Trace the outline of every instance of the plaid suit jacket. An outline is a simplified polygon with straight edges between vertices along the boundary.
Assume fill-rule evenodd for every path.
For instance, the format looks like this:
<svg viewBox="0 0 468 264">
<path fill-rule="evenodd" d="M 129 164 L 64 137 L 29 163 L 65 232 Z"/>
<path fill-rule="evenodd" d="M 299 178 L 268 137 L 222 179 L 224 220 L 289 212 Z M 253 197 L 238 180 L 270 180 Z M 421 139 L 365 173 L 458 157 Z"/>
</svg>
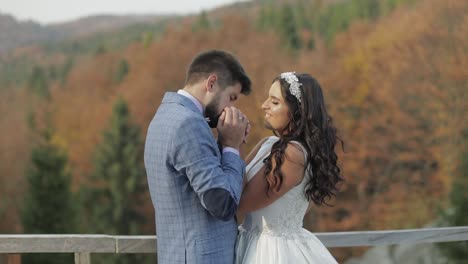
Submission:
<svg viewBox="0 0 468 264">
<path fill-rule="evenodd" d="M 237 225 L 235 219 L 221 220 L 210 214 L 204 207 L 203 196 L 207 190 L 218 188 L 228 191 L 238 205 L 242 189 L 242 180 L 245 168 L 245 163 L 238 155 L 228 152 L 221 155 L 214 137 L 204 117 L 191 100 L 177 93 L 166 93 L 161 104 L 149 126 L 146 138 L 144 157 L 148 183 L 152 201 L 155 210 L 158 264 L 178 263 L 203 264 L 207 263 L 228 264 L 233 263 L 235 242 L 237 233 Z"/>
</svg>

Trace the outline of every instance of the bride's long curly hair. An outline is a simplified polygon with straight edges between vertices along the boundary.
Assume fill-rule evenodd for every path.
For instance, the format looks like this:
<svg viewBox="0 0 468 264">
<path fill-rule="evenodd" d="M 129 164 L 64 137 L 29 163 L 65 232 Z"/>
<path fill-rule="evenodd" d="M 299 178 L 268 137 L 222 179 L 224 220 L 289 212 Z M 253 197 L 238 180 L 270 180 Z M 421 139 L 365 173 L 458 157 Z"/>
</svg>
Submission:
<svg viewBox="0 0 468 264">
<path fill-rule="evenodd" d="M 323 204 L 330 205 L 327 203 L 338 191 L 338 184 L 345 180 L 340 174 L 341 170 L 337 164 L 338 157 L 335 152 L 336 141 L 340 141 L 343 149 L 344 147 L 343 142 L 337 135 L 337 131 L 332 122 L 332 118 L 328 115 L 322 90 L 317 80 L 308 74 L 295 74 L 302 85 L 300 88 L 301 92 L 301 104 L 295 96 L 290 93 L 288 82 L 278 76 L 272 82 L 280 81 L 282 94 L 289 109 L 289 113 L 290 117 L 289 122 L 284 131 L 273 131 L 280 138 L 272 147 L 271 153 L 268 157 L 264 159 L 265 167 L 265 176 L 268 183 L 268 190 L 274 187 L 277 191 L 281 187 L 284 177 L 280 169 L 284 161 L 286 147 L 290 141 L 297 141 L 301 143 L 307 152 L 307 158 L 305 162 L 306 176 L 305 195 L 308 201 L 312 201 L 319 206 Z M 268 176 L 272 169 L 274 178 L 270 179 Z M 273 169 L 272 159 L 275 160 L 276 165 Z"/>
</svg>

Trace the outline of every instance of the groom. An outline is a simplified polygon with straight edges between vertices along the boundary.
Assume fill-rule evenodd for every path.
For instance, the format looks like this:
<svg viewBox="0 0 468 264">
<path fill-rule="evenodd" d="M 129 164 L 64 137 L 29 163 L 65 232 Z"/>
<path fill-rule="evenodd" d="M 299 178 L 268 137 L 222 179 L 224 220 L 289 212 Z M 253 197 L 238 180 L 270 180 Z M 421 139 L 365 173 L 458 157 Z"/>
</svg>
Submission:
<svg viewBox="0 0 468 264">
<path fill-rule="evenodd" d="M 240 199 L 245 164 L 239 155 L 239 148 L 244 139 L 248 124 L 247 118 L 237 109 L 232 106 L 241 93 L 247 95 L 251 90 L 251 82 L 240 63 L 229 53 L 217 50 L 212 50 L 197 55 L 190 65 L 187 73 L 185 87 L 176 93 L 166 92 L 162 102 L 148 128 L 145 146 L 145 164 L 150 192 L 156 215 L 157 245 L 158 264 L 174 263 L 189 264 L 222 263 L 233 264 L 237 226 L 234 216 Z M 210 127 L 218 130 L 220 149 L 211 131 Z"/>
</svg>

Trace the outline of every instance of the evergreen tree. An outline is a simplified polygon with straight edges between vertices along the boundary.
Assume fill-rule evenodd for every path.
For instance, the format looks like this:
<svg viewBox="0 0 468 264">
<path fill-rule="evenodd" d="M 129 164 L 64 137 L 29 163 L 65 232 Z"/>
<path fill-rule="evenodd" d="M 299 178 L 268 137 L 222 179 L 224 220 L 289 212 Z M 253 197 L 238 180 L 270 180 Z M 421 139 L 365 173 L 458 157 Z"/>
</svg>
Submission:
<svg viewBox="0 0 468 264">
<path fill-rule="evenodd" d="M 267 30 L 269 27 L 269 23 L 268 12 L 266 7 L 262 5 L 259 15 L 257 18 L 257 23 L 256 21 L 257 27 L 258 29 L 262 31 Z"/>
<path fill-rule="evenodd" d="M 397 0 L 386 0 L 386 4 L 391 11 L 393 9 L 396 8 L 397 4 Z"/>
<path fill-rule="evenodd" d="M 375 19 L 380 16 L 381 10 L 381 4 L 379 0 L 367 0 L 367 7 L 369 16 L 371 19 Z"/>
<path fill-rule="evenodd" d="M 98 45 L 94 53 L 94 55 L 99 56 L 97 55 L 101 55 L 107 52 L 106 47 L 101 43 L 99 44 Z"/>
<path fill-rule="evenodd" d="M 66 61 L 62 66 L 59 73 L 59 78 L 62 85 L 65 84 L 66 81 L 69 73 L 73 67 L 74 62 L 74 58 L 70 56 L 71 57 L 68 57 Z"/>
<path fill-rule="evenodd" d="M 363 8 L 362 3 L 363 0 L 356 0 L 354 1 L 346 2 L 330 5 L 323 10 L 320 14 L 318 21 L 318 30 L 327 43 L 329 43 L 333 40 L 336 33 L 346 31 L 353 20 L 358 18 L 363 11 L 361 9 Z"/>
<path fill-rule="evenodd" d="M 25 234 L 68 234 L 76 232 L 75 224 L 76 222 L 75 205 L 72 194 L 70 190 L 71 176 L 67 166 L 68 157 L 65 151 L 51 141 L 52 137 L 52 131 L 50 128 L 41 133 L 41 141 L 37 146 L 32 149 L 31 158 L 32 165 L 27 173 L 28 187 L 22 212 L 21 218 Z M 59 264 L 64 263 L 73 263 L 73 254 L 24 254 L 22 259 L 23 263 L 44 264 L 55 263 Z"/>
<path fill-rule="evenodd" d="M 289 4 L 285 4 L 281 10 L 280 25 L 280 30 L 282 38 L 285 40 L 288 47 L 294 50 L 300 49 L 302 46 L 294 16 L 293 10 Z"/>
<path fill-rule="evenodd" d="M 141 203 L 141 195 L 146 188 L 143 183 L 144 173 L 140 134 L 139 128 L 132 123 L 127 103 L 120 97 L 114 107 L 109 127 L 103 134 L 102 142 L 98 145 L 93 162 L 94 168 L 91 178 L 94 186 L 84 191 L 85 201 L 90 211 L 90 232 L 114 235 L 137 235 L 143 220 L 142 215 L 138 212 L 138 208 Z M 141 256 L 135 255 L 113 255 L 102 257 L 100 263 L 141 263 Z"/>
<path fill-rule="evenodd" d="M 48 78 L 51 80 L 56 80 L 58 76 L 58 71 L 55 65 L 50 65 L 48 68 Z"/>
<path fill-rule="evenodd" d="M 355 1 L 351 1 L 351 5 L 353 5 L 354 9 L 353 8 L 353 13 L 357 13 L 352 15 L 354 16 L 357 15 L 358 18 L 365 19 L 369 18 L 369 11 L 368 4 L 369 0 L 353 0 Z"/>
<path fill-rule="evenodd" d="M 192 29 L 195 32 L 205 30 L 207 30 L 211 28 L 211 25 L 207 15 L 206 11 L 202 11 L 198 17 L 198 18 Z"/>
<path fill-rule="evenodd" d="M 307 42 L 307 49 L 310 50 L 314 50 L 315 48 L 315 39 L 312 35 L 312 38 L 311 36 Z"/>
<path fill-rule="evenodd" d="M 313 21 L 307 12 L 309 8 L 306 8 L 306 2 L 302 0 L 297 3 L 295 7 L 295 14 L 298 27 L 301 28 L 305 29 L 310 30 L 313 28 Z"/>
<path fill-rule="evenodd" d="M 464 152 L 461 157 L 461 164 L 458 175 L 453 184 L 449 199 L 450 199 L 451 207 L 443 216 L 443 226 L 468 226 L 468 192 L 466 191 L 468 188 L 468 152 Z M 440 248 L 442 253 L 450 260 L 450 263 L 457 264 L 465 263 L 468 258 L 468 241 L 458 241 L 460 242 L 443 243 L 439 243 L 436 245 Z"/>
<path fill-rule="evenodd" d="M 48 80 L 47 75 L 43 68 L 39 66 L 35 66 L 33 69 L 31 74 L 28 80 L 28 87 L 34 94 L 44 98 L 48 98 L 49 96 Z"/>
<path fill-rule="evenodd" d="M 115 83 L 119 83 L 122 82 L 125 77 L 128 73 L 130 69 L 128 62 L 125 59 L 121 59 L 118 64 L 116 73 L 115 74 L 114 79 Z"/>
<path fill-rule="evenodd" d="M 142 39 L 143 45 L 146 49 L 147 48 L 150 46 L 153 41 L 154 37 L 154 32 L 150 31 L 149 32 L 145 32 L 143 36 L 143 41 Z"/>
<path fill-rule="evenodd" d="M 277 18 L 277 14 L 276 7 L 271 3 L 267 3 L 269 4 L 263 4 L 261 8 L 259 16 L 257 18 L 257 28 L 260 30 L 264 31 L 273 29 L 277 29 L 278 25 Z"/>
</svg>

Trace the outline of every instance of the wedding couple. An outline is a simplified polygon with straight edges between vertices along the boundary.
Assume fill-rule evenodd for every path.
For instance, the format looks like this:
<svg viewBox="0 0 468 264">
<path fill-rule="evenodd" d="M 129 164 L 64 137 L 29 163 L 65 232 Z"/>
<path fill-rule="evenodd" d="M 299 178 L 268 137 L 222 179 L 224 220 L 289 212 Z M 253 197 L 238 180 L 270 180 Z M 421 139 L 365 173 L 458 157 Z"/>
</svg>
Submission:
<svg viewBox="0 0 468 264">
<path fill-rule="evenodd" d="M 249 120 L 241 111 L 233 106 L 240 94 L 248 95 L 251 91 L 251 81 L 236 58 L 225 51 L 212 50 L 197 55 L 188 68 L 185 87 L 176 93 L 166 93 L 148 129 L 145 147 L 145 164 L 150 192 L 156 215 L 157 250 L 158 264 L 175 263 L 228 263 L 262 264 L 287 263 L 337 263 L 333 257 L 315 235 L 302 228 L 303 217 L 312 204 L 320 205 L 336 194 L 338 182 L 342 181 L 334 148 L 337 139 L 336 131 L 326 110 L 321 88 L 317 81 L 308 74 L 284 73 L 275 78 L 263 105 L 265 126 L 276 135 L 261 140 L 244 161 L 239 154 L 239 147 L 246 141 L 250 128 Z M 239 228 L 235 217 L 237 213 L 245 214 L 245 221 Z M 217 128 L 218 140 L 213 136 L 211 128 Z"/>
</svg>

